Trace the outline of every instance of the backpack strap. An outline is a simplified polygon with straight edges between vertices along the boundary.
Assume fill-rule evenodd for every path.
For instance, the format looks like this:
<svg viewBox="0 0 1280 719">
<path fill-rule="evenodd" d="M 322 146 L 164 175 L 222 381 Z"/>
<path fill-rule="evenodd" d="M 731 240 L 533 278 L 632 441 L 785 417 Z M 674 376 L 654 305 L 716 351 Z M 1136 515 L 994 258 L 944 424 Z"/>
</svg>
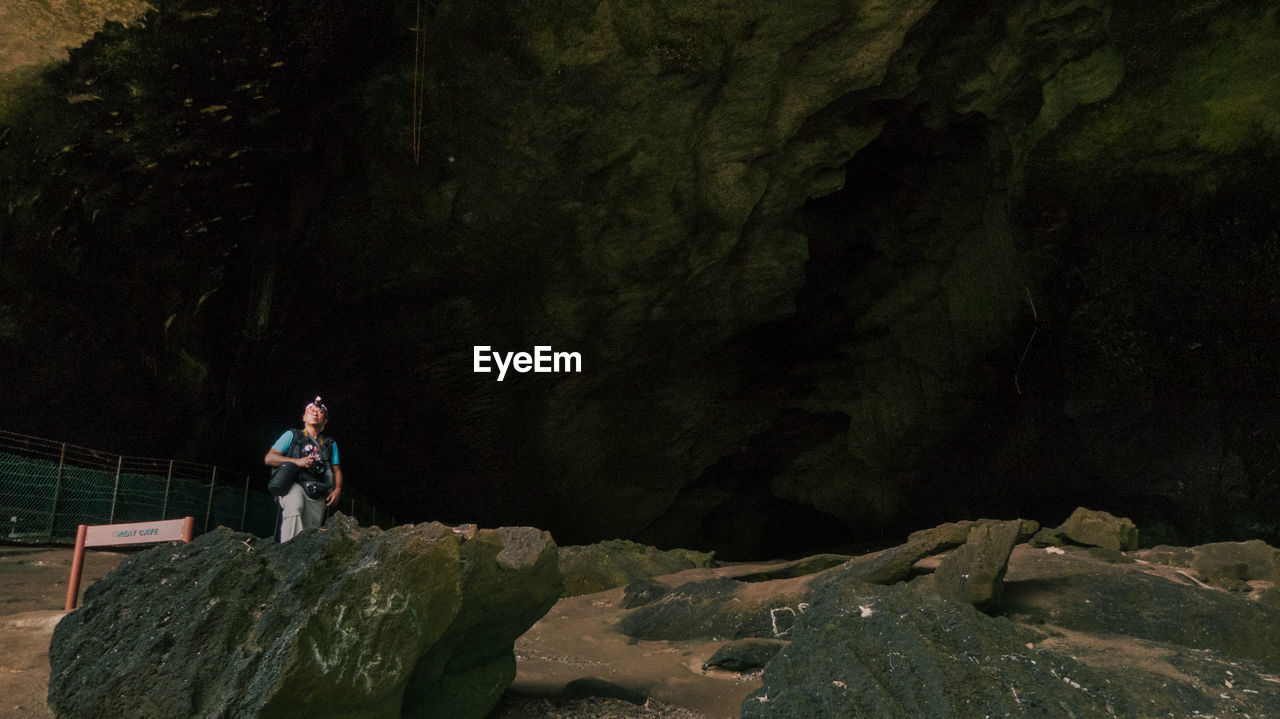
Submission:
<svg viewBox="0 0 1280 719">
<path fill-rule="evenodd" d="M 299 456 L 301 455 L 293 455 L 294 451 L 299 449 L 301 445 L 309 439 L 304 429 L 291 429 L 293 436 L 288 451 L 287 455 L 291 457 Z M 333 442 L 332 438 L 327 437 L 327 435 L 321 434 L 315 440 L 321 450 L 331 446 Z M 331 449 L 328 456 L 331 458 Z"/>
</svg>

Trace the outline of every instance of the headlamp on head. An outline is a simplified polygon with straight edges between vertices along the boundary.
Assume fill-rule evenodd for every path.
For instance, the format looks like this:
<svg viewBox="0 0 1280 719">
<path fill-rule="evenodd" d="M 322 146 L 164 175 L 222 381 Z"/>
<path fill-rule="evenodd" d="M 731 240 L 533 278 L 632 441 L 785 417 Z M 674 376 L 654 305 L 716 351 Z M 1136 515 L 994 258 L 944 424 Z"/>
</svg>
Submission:
<svg viewBox="0 0 1280 719">
<path fill-rule="evenodd" d="M 328 407 L 323 403 L 321 396 L 317 396 L 312 402 L 307 405 L 307 408 L 315 407 L 327 416 L 329 413 Z"/>
</svg>

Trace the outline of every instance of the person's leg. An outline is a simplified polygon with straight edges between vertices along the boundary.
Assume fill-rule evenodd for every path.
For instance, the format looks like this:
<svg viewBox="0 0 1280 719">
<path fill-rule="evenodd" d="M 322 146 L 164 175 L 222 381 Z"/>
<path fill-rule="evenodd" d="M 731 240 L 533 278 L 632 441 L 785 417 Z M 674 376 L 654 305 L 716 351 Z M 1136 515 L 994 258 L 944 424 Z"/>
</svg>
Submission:
<svg viewBox="0 0 1280 719">
<path fill-rule="evenodd" d="M 305 498 L 301 511 L 302 517 L 302 529 L 308 529 L 318 527 L 322 525 L 326 507 L 324 499 L 317 499 Z"/>
<path fill-rule="evenodd" d="M 304 504 L 308 501 L 301 485 L 295 483 L 284 496 L 276 498 L 282 509 L 280 529 L 280 543 L 287 542 L 304 529 L 304 524 L 302 516 Z"/>
</svg>

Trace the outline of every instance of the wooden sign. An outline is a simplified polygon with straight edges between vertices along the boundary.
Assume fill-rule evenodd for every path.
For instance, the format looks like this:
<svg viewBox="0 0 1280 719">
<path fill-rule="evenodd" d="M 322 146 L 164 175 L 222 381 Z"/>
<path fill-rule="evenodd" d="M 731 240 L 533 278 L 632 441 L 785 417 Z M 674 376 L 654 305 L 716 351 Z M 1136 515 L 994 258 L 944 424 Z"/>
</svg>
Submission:
<svg viewBox="0 0 1280 719">
<path fill-rule="evenodd" d="M 122 524 L 87 526 L 85 546 L 107 546 L 172 541 L 190 541 L 190 536 L 184 533 L 186 524 L 191 518 Z"/>
<path fill-rule="evenodd" d="M 78 598 L 79 584 L 83 566 L 85 546 L 112 546 L 173 541 L 190 542 L 193 535 L 194 518 L 189 516 L 181 519 L 106 525 L 79 525 L 65 605 L 65 611 L 74 611 Z"/>
</svg>

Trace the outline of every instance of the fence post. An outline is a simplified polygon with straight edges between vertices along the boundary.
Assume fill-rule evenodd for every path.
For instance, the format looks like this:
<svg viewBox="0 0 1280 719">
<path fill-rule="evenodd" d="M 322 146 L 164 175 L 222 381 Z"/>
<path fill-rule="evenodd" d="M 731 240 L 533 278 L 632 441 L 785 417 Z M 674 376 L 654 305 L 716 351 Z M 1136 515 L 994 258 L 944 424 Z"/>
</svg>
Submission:
<svg viewBox="0 0 1280 719">
<path fill-rule="evenodd" d="M 211 482 L 206 511 L 206 515 L 203 527 L 203 531 L 208 531 L 214 491 L 216 484 L 217 469 L 215 465 L 212 470 Z"/>
<path fill-rule="evenodd" d="M 50 539 L 52 539 L 54 530 L 55 521 L 64 475 L 64 470 L 66 450 L 66 443 L 62 442 L 61 447 L 51 510 L 48 525 L 48 534 Z"/>
<path fill-rule="evenodd" d="M 108 525 L 115 522 L 116 511 L 119 491 L 122 463 L 123 456 L 118 456 L 117 467 L 115 475 L 110 515 Z"/>
<path fill-rule="evenodd" d="M 244 497 L 242 508 L 242 513 L 240 531 L 245 531 L 245 525 L 247 517 L 247 508 L 249 493 L 250 478 L 247 474 L 245 478 Z"/>
<path fill-rule="evenodd" d="M 169 460 L 165 489 L 164 498 L 162 506 L 161 520 L 167 519 L 167 507 L 169 499 L 173 472 L 174 460 Z"/>
</svg>

